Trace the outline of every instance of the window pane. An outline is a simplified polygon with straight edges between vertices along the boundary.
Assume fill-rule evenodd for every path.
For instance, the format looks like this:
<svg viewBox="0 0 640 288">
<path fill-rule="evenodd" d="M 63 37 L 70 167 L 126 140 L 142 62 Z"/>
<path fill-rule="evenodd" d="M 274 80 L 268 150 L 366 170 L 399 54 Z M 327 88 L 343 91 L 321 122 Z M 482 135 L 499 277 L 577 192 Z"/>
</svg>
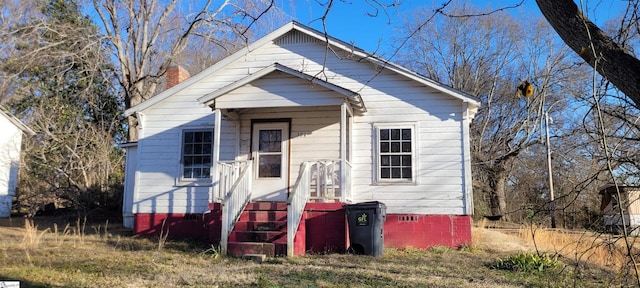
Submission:
<svg viewBox="0 0 640 288">
<path fill-rule="evenodd" d="M 390 129 L 391 131 L 391 140 L 400 140 L 400 129 Z"/>
<path fill-rule="evenodd" d="M 412 165 L 411 156 L 402 156 L 402 166 L 410 166 Z"/>
<path fill-rule="evenodd" d="M 202 145 L 200 144 L 194 144 L 193 147 L 193 154 L 202 154 Z"/>
<path fill-rule="evenodd" d="M 402 152 L 411 152 L 411 142 L 402 142 Z"/>
<path fill-rule="evenodd" d="M 405 179 L 411 179 L 412 176 L 411 169 L 410 167 L 404 167 L 406 168 L 402 168 L 402 178 Z"/>
<path fill-rule="evenodd" d="M 402 140 L 411 140 L 411 129 L 402 129 Z"/>
<path fill-rule="evenodd" d="M 186 168 L 186 166 L 183 170 L 183 177 L 186 178 L 193 178 L 192 175 L 192 169 L 190 168 Z"/>
<path fill-rule="evenodd" d="M 202 149 L 202 153 L 204 154 L 208 154 L 212 152 L 212 145 L 210 144 L 203 144 L 202 147 L 203 147 Z"/>
<path fill-rule="evenodd" d="M 184 149 L 184 154 L 193 154 L 193 145 L 189 144 L 185 144 Z"/>
<path fill-rule="evenodd" d="M 389 179 L 390 177 L 390 168 L 382 168 L 381 171 L 381 178 L 385 179 Z"/>
<path fill-rule="evenodd" d="M 400 143 L 398 142 L 392 142 L 391 145 L 391 152 L 399 152 L 401 151 L 400 147 Z"/>
<path fill-rule="evenodd" d="M 387 129 L 381 129 L 380 132 L 380 139 L 383 140 L 389 140 L 389 130 Z"/>
<path fill-rule="evenodd" d="M 281 152 L 282 144 L 281 146 L 282 140 L 282 130 L 259 130 L 259 152 Z"/>
<path fill-rule="evenodd" d="M 399 168 L 391 168 L 391 178 L 396 179 L 402 178 L 401 177 L 401 169 Z"/>
<path fill-rule="evenodd" d="M 258 169 L 259 177 L 263 178 L 264 177 L 281 177 L 281 155 L 261 155 L 259 161 L 259 165 Z"/>
<path fill-rule="evenodd" d="M 386 153 L 390 152 L 390 147 L 388 142 L 381 142 L 380 145 L 380 152 L 382 153 Z"/>
<path fill-rule="evenodd" d="M 401 164 L 401 156 L 391 156 L 391 165 L 394 166 L 400 166 Z"/>
<path fill-rule="evenodd" d="M 390 166 L 390 156 L 382 156 L 380 157 L 381 161 L 381 166 L 386 167 Z"/>
<path fill-rule="evenodd" d="M 185 135 L 185 143 L 193 143 L 194 139 L 194 133 L 192 132 L 186 132 Z"/>
<path fill-rule="evenodd" d="M 212 133 L 210 132 L 205 132 L 203 142 L 208 143 L 212 143 Z"/>
</svg>

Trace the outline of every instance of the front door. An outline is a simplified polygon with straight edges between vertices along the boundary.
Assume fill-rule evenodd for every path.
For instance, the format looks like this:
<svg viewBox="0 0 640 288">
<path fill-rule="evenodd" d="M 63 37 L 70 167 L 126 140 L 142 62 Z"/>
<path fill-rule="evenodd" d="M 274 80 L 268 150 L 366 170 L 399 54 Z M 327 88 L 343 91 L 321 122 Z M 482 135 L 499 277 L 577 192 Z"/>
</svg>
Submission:
<svg viewBox="0 0 640 288">
<path fill-rule="evenodd" d="M 252 148 L 254 171 L 254 176 L 252 194 L 253 201 L 287 201 L 288 192 L 288 145 L 289 127 L 287 122 L 278 122 L 274 123 L 253 123 Z"/>
</svg>

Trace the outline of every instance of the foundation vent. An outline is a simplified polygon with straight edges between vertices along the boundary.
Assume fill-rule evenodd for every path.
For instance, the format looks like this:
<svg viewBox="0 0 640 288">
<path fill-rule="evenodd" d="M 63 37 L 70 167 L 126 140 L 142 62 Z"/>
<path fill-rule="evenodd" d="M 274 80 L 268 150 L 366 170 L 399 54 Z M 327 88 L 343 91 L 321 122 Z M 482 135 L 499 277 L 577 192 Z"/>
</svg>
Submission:
<svg viewBox="0 0 640 288">
<path fill-rule="evenodd" d="M 398 222 L 417 222 L 418 220 L 418 216 L 416 215 L 399 215 L 398 218 Z"/>
</svg>

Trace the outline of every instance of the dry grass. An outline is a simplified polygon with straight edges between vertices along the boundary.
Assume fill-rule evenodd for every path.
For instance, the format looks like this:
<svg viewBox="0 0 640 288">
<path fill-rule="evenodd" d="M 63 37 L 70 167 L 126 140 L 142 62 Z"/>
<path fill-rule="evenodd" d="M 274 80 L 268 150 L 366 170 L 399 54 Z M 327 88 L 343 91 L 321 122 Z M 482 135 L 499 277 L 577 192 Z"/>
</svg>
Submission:
<svg viewBox="0 0 640 288">
<path fill-rule="evenodd" d="M 76 220 L 75 225 L 56 226 L 65 223 L 44 224 L 27 221 L 20 227 L 0 224 L 0 276 L 0 280 L 12 279 L 22 281 L 22 287 L 263 287 L 542 287 L 561 287 L 568 286 L 601 287 L 606 284 L 627 285 L 628 279 L 619 279 L 615 282 L 602 280 L 610 277 L 607 270 L 591 269 L 587 278 L 568 270 L 544 274 L 538 273 L 529 274 L 491 269 L 491 264 L 499 257 L 505 257 L 524 247 L 529 247 L 523 239 L 482 228 L 473 228 L 474 245 L 459 251 L 441 247 L 426 251 L 414 249 L 386 249 L 383 257 L 358 256 L 341 254 L 319 255 L 270 259 L 263 263 L 259 263 L 221 256 L 207 243 L 171 240 L 163 237 L 143 238 L 129 236 L 119 227 L 108 222 L 90 225 L 86 220 Z M 512 246 L 504 244 L 514 242 Z"/>
<path fill-rule="evenodd" d="M 628 255 L 624 237 L 617 236 L 609 234 L 600 234 L 589 231 L 571 231 L 560 229 L 550 229 L 542 227 L 532 226 L 524 226 L 518 231 L 517 236 L 525 240 L 527 244 L 536 247 L 538 250 L 555 253 L 562 256 L 577 262 L 587 263 L 609 268 L 615 271 L 619 271 L 625 268 L 629 267 L 630 258 Z M 637 237 L 628 237 L 631 247 L 637 246 Z"/>
</svg>

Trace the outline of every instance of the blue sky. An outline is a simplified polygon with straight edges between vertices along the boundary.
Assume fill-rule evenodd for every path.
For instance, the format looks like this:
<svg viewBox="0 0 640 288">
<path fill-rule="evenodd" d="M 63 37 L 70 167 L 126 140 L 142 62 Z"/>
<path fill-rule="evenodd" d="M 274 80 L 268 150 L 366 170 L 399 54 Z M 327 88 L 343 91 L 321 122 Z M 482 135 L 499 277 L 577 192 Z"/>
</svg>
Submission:
<svg viewBox="0 0 640 288">
<path fill-rule="evenodd" d="M 432 11 L 441 6 L 444 0 L 437 1 L 427 0 L 395 0 L 400 4 L 396 7 L 390 7 L 384 11 L 377 9 L 378 15 L 374 17 L 367 15 L 376 13 L 376 9 L 369 4 L 375 2 L 370 0 L 335 0 L 327 18 L 327 32 L 332 36 L 355 45 L 370 52 L 376 51 L 380 43 L 383 49 L 388 41 L 392 41 L 395 29 L 403 23 L 405 18 L 410 17 L 412 12 L 421 9 Z M 301 23 L 321 31 L 323 30 L 322 23 L 319 19 L 327 9 L 322 4 L 329 2 L 328 0 L 276 0 L 276 5 L 285 12 Z M 470 1 L 474 5 L 481 8 L 487 7 L 508 6 L 520 2 L 520 0 L 510 1 Z M 540 14 L 535 5 L 534 0 L 526 0 L 524 4 L 530 7 L 533 3 L 536 12 Z M 393 0 L 381 0 L 379 1 L 392 4 Z"/>
<path fill-rule="evenodd" d="M 369 3 L 376 2 L 372 0 L 335 0 L 327 20 L 327 32 L 332 36 L 355 45 L 369 52 L 375 52 L 379 45 L 381 49 L 376 54 L 384 55 L 384 48 L 389 47 L 389 42 L 393 40 L 394 30 L 399 25 L 417 9 L 427 9 L 431 11 L 440 6 L 446 0 L 395 0 L 400 5 L 386 9 L 387 15 L 379 9 L 377 17 L 367 16 L 367 13 L 375 13 L 376 11 Z M 301 23 L 322 31 L 322 23 L 319 19 L 327 9 L 321 3 L 327 4 L 330 0 L 275 0 L 275 5 Z M 587 1 L 582 2 L 588 5 L 589 17 L 598 24 L 602 24 L 606 20 L 610 19 L 620 14 L 625 1 L 619 0 Z M 513 6 L 522 0 L 500 0 L 486 1 L 474 0 L 468 2 L 479 8 L 485 8 L 489 11 L 497 7 Z M 516 9 L 510 9 L 508 13 L 525 14 L 529 17 L 543 17 L 536 5 L 535 0 L 525 0 L 523 5 Z M 378 0 L 388 3 L 394 0 Z"/>
</svg>

